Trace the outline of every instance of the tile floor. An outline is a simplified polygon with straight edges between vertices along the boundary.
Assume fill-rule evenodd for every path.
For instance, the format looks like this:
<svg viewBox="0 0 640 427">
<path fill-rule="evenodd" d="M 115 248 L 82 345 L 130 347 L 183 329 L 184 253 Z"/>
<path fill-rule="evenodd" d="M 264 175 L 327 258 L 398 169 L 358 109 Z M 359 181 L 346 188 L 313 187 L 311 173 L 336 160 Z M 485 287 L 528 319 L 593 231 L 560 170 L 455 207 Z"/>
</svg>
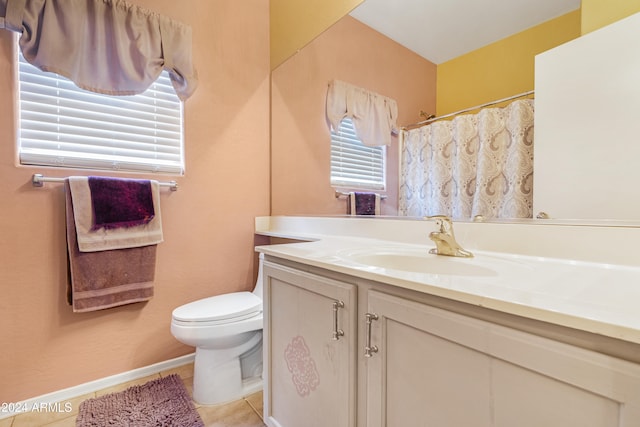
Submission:
<svg viewBox="0 0 640 427">
<path fill-rule="evenodd" d="M 106 394 L 121 391 L 133 385 L 143 384 L 150 380 L 176 373 L 182 378 L 188 391 L 192 392 L 193 363 L 180 367 L 102 390 L 83 396 L 78 397 L 70 401 L 71 405 L 71 412 L 31 412 L 0 420 L 0 427 L 74 427 L 80 403 L 84 400 Z M 241 399 L 226 404 L 205 406 L 195 405 L 206 427 L 265 427 L 262 418 L 262 391 Z"/>
</svg>

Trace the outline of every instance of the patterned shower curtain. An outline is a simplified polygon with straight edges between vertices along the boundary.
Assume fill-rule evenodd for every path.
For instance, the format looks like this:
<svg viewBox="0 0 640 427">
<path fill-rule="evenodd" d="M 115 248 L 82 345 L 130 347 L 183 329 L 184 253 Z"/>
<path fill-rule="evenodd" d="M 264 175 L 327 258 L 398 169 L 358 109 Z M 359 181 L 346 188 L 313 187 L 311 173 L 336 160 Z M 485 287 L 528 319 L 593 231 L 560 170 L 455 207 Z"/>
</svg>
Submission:
<svg viewBox="0 0 640 427">
<path fill-rule="evenodd" d="M 478 113 L 458 116 L 450 121 L 440 121 L 404 132 L 400 171 L 399 215 L 414 216 L 447 215 L 455 219 L 470 219 L 477 215 L 487 218 L 532 218 L 533 190 L 533 139 L 534 101 L 529 99 L 515 101 L 503 108 L 485 108 Z"/>
</svg>

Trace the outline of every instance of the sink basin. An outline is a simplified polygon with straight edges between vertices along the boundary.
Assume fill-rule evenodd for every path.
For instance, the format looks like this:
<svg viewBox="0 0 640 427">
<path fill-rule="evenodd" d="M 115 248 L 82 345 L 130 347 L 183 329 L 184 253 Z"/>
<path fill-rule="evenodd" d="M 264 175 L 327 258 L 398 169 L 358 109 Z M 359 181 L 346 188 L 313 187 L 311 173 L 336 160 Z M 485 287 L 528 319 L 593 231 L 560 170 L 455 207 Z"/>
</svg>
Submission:
<svg viewBox="0 0 640 427">
<path fill-rule="evenodd" d="M 373 248 L 358 250 L 344 251 L 339 256 L 345 260 L 363 266 L 415 273 L 458 276 L 497 276 L 496 271 L 475 258 L 461 258 L 430 254 L 427 249 L 405 248 Z"/>
</svg>

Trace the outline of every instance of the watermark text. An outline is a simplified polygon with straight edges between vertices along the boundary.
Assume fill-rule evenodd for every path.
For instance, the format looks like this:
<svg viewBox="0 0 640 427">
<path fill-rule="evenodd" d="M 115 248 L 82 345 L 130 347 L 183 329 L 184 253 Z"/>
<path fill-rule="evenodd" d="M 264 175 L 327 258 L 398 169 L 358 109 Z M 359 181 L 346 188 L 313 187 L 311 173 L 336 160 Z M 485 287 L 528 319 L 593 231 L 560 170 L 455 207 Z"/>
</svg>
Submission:
<svg viewBox="0 0 640 427">
<path fill-rule="evenodd" d="M 14 403 L 10 402 L 2 402 L 0 405 L 0 413 L 12 413 L 16 414 L 30 412 L 38 412 L 45 413 L 43 412 L 56 413 L 72 413 L 73 407 L 71 402 L 18 402 Z"/>
</svg>

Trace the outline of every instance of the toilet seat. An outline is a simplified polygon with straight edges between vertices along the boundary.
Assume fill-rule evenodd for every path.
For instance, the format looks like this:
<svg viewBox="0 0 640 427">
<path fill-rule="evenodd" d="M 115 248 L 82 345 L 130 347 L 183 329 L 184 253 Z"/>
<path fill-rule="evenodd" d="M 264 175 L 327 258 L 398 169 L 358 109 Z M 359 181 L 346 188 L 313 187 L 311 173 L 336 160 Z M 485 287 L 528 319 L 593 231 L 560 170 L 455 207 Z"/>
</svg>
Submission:
<svg viewBox="0 0 640 427">
<path fill-rule="evenodd" d="M 236 292 L 234 293 L 224 294 L 211 297 L 192 302 L 181 306 L 173 310 L 172 316 L 174 321 L 181 324 L 191 324 L 195 326 L 204 324 L 211 325 L 224 324 L 236 322 L 251 318 L 262 313 L 262 308 L 263 304 L 262 300 L 251 292 Z"/>
</svg>

